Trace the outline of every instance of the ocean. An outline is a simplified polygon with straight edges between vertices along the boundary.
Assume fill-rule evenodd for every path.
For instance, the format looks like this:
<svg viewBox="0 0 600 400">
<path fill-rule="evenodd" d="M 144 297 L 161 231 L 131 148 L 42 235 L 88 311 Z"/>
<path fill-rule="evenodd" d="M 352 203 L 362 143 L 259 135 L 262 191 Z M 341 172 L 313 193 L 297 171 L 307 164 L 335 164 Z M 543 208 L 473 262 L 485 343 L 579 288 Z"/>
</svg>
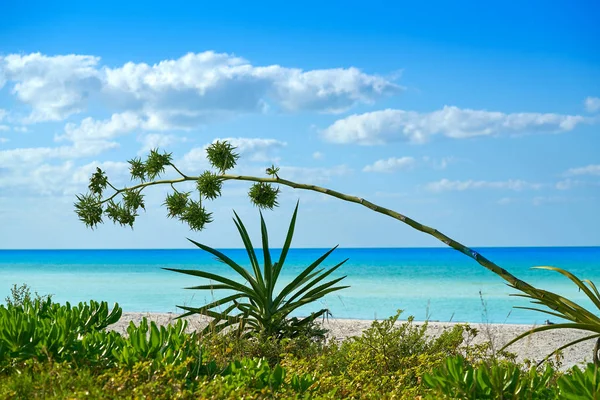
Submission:
<svg viewBox="0 0 600 400">
<path fill-rule="evenodd" d="M 331 277 L 348 276 L 342 283 L 352 287 L 331 294 L 313 304 L 304 307 L 295 314 L 303 315 L 328 307 L 333 318 L 384 319 L 394 314 L 399 309 L 403 310 L 402 319 L 412 315 L 417 320 L 425 320 L 485 323 L 542 324 L 546 319 L 557 320 L 544 314 L 513 308 L 517 306 L 531 306 L 527 299 L 511 296 L 515 292 L 499 277 L 457 251 L 447 248 L 350 248 L 335 250 L 322 266 L 332 266 L 346 258 L 350 259 Z M 200 249 L 166 249 L 162 250 L 0 250 L 0 302 L 9 294 L 12 285 L 25 283 L 41 295 L 52 294 L 55 301 L 75 303 L 92 299 L 118 303 L 125 311 L 146 312 L 178 312 L 177 304 L 198 307 L 216 298 L 216 293 L 188 290 L 183 287 L 202 284 L 202 279 L 163 270 L 162 267 L 203 270 L 235 277 L 229 268 Z M 521 279 L 535 286 L 564 295 L 588 307 L 593 305 L 567 278 L 555 272 L 530 269 L 537 265 L 550 265 L 566 269 L 582 279 L 590 279 L 600 286 L 600 247 L 564 247 L 520 248 L 480 248 L 474 249 Z M 280 278 L 282 284 L 288 282 L 304 268 L 324 253 L 327 249 L 291 249 Z M 249 269 L 247 254 L 244 249 L 223 249 L 224 253 Z M 273 250 L 273 259 L 277 259 L 280 250 Z M 257 250 L 260 261 L 263 252 Z"/>
</svg>

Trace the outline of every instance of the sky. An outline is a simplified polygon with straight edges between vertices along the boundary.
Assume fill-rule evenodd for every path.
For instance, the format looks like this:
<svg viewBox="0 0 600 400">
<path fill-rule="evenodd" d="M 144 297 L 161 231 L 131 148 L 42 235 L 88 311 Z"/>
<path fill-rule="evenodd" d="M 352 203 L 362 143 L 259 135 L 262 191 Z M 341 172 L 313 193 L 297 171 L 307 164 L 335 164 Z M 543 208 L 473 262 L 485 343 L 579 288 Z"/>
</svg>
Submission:
<svg viewBox="0 0 600 400">
<path fill-rule="evenodd" d="M 89 176 L 98 166 L 107 172 L 110 181 L 118 187 L 130 185 L 127 159 L 145 156 L 152 147 L 173 153 L 174 163 L 188 175 L 198 175 L 208 168 L 204 148 L 215 140 L 229 139 L 241 156 L 234 173 L 261 176 L 270 164 L 280 167 L 279 177 L 333 189 L 403 213 L 469 246 L 600 246 L 600 44 L 600 3 L 593 1 L 543 1 L 489 3 L 462 0 L 414 2 L 195 2 L 26 2 L 7 1 L 0 3 L 0 248 L 188 248 L 187 237 L 215 247 L 234 248 L 243 246 L 231 218 L 235 209 L 258 242 L 260 214 L 247 198 L 248 183 L 226 182 L 221 199 L 203 202 L 215 220 L 199 233 L 168 217 L 162 204 L 169 187 L 151 187 L 145 191 L 147 205 L 132 230 L 107 222 L 94 230 L 84 227 L 73 211 L 77 193 L 86 193 Z M 264 212 L 273 246 L 281 246 L 296 200 L 300 201 L 294 247 L 404 247 L 441 246 L 437 240 L 367 208 L 319 194 L 282 187 L 279 209 Z"/>
</svg>

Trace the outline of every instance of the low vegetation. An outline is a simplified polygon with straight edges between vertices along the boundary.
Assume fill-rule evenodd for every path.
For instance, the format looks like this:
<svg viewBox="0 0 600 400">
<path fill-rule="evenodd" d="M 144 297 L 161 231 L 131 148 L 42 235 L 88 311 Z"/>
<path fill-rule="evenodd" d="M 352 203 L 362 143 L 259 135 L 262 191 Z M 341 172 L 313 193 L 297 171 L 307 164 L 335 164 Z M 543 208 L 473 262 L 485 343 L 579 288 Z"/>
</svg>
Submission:
<svg viewBox="0 0 600 400">
<path fill-rule="evenodd" d="M 282 339 L 260 335 L 241 336 L 235 332 L 186 333 L 186 321 L 180 320 L 170 326 L 159 326 L 144 319 L 137 325 L 130 323 L 124 336 L 107 328 L 121 318 L 121 308 L 116 304 L 111 310 L 106 303 L 92 301 L 75 305 L 54 303 L 50 298 L 29 298 L 13 299 L 0 307 L 0 399 L 53 399 L 76 398 L 108 399 L 125 398 L 180 399 L 205 398 L 257 399 L 262 398 L 305 399 L 369 398 L 474 399 L 593 399 L 600 397 L 600 372 L 591 364 L 583 371 L 576 367 L 564 373 L 548 362 L 544 367 L 526 367 L 513 361 L 508 353 L 503 356 L 490 354 L 484 345 L 468 345 L 477 331 L 465 325 L 457 325 L 434 338 L 427 336 L 426 325 L 416 326 L 411 318 L 399 322 L 400 313 L 386 320 L 374 322 L 362 335 L 341 342 L 320 340 L 304 335 Z"/>
</svg>

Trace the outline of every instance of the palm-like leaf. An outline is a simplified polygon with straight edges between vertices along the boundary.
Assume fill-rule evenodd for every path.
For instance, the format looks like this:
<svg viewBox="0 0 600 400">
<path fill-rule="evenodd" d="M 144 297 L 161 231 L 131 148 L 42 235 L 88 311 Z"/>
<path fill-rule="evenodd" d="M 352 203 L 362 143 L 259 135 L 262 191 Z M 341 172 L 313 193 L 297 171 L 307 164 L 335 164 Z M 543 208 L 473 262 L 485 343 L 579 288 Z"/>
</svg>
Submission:
<svg viewBox="0 0 600 400">
<path fill-rule="evenodd" d="M 186 311 L 180 318 L 194 314 L 201 314 L 212 318 L 212 322 L 205 329 L 205 333 L 210 331 L 219 332 L 224 329 L 237 326 L 241 334 L 246 335 L 257 333 L 272 337 L 294 336 L 316 319 L 328 313 L 328 309 L 322 309 L 302 319 L 287 317 L 300 307 L 313 302 L 328 294 L 349 287 L 336 285 L 346 276 L 327 281 L 324 280 L 348 260 L 345 260 L 329 269 L 319 268 L 321 264 L 337 247 L 332 248 L 307 267 L 279 292 L 275 294 L 275 288 L 291 244 L 297 216 L 298 204 L 296 204 L 279 260 L 274 263 L 271 257 L 267 228 L 262 213 L 260 214 L 263 257 L 262 271 L 246 228 L 238 215 L 234 211 L 234 221 L 244 245 L 250 261 L 251 271 L 241 266 L 222 253 L 205 245 L 189 240 L 200 248 L 210 253 L 234 271 L 244 280 L 244 284 L 217 274 L 196 270 L 164 268 L 168 270 L 210 280 L 217 283 L 189 287 L 185 289 L 206 290 L 228 290 L 235 292 L 198 308 L 178 306 Z"/>
<path fill-rule="evenodd" d="M 598 353 L 600 345 L 600 317 L 577 303 L 557 294 L 544 290 L 531 287 L 525 294 L 515 294 L 512 296 L 524 297 L 530 299 L 532 303 L 545 306 L 550 310 L 530 307 L 515 307 L 517 308 L 531 310 L 543 313 L 567 320 L 568 322 L 542 326 L 530 330 L 518 336 L 505 345 L 504 348 L 532 334 L 551 330 L 562 329 L 575 329 L 590 332 L 591 335 L 573 341 L 557 349 L 547 356 L 547 358 L 560 351 L 571 346 L 586 340 L 593 339 L 597 339 L 597 343 L 594 349 L 594 354 L 593 359 L 595 364 L 600 364 L 599 354 Z M 570 279 L 592 302 L 597 309 L 600 310 L 600 294 L 594 283 L 588 280 L 581 280 L 571 273 L 560 268 L 548 266 L 540 266 L 532 268 L 549 270 L 557 272 Z"/>
</svg>

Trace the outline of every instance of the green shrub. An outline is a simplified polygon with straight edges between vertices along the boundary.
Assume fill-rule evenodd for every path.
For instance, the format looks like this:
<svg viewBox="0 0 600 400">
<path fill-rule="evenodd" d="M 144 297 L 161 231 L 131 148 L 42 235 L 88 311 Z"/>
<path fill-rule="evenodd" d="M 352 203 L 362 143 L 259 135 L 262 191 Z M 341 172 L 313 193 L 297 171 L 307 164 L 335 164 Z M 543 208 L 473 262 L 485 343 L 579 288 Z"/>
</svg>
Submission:
<svg viewBox="0 0 600 400">
<path fill-rule="evenodd" d="M 94 339 L 89 339 L 85 346 L 82 342 L 82 338 L 89 333 L 100 331 L 120 318 L 122 311 L 117 303 L 109 313 L 107 302 L 100 302 L 81 303 L 73 307 L 68 303 L 61 305 L 52 302 L 50 298 L 33 300 L 26 298 L 22 304 L 10 303 L 5 306 L 0 304 L 0 368 L 6 367 L 8 362 L 31 359 L 75 360 L 81 362 L 91 359 L 99 359 L 103 357 L 106 348 L 98 345 L 92 345 Z M 86 351 L 96 351 L 98 354 L 87 354 Z M 102 343 L 107 341 L 103 338 L 99 338 Z"/>
<path fill-rule="evenodd" d="M 582 371 L 576 366 L 571 369 L 570 374 L 565 374 L 558 379 L 558 385 L 561 391 L 563 398 L 568 400 L 591 399 L 595 400 L 600 399 L 600 368 L 593 363 L 589 363 L 584 371 Z"/>
<path fill-rule="evenodd" d="M 426 373 L 423 377 L 423 382 L 434 391 L 428 396 L 433 399 L 446 398 L 459 399 L 558 399 L 558 392 L 556 385 L 557 372 L 549 365 L 541 372 L 533 366 L 527 371 L 522 371 L 519 365 L 509 362 L 495 362 L 491 364 L 481 363 L 477 366 L 472 366 L 461 355 L 446 358 L 444 367 L 438 367 L 431 373 Z"/>
</svg>

